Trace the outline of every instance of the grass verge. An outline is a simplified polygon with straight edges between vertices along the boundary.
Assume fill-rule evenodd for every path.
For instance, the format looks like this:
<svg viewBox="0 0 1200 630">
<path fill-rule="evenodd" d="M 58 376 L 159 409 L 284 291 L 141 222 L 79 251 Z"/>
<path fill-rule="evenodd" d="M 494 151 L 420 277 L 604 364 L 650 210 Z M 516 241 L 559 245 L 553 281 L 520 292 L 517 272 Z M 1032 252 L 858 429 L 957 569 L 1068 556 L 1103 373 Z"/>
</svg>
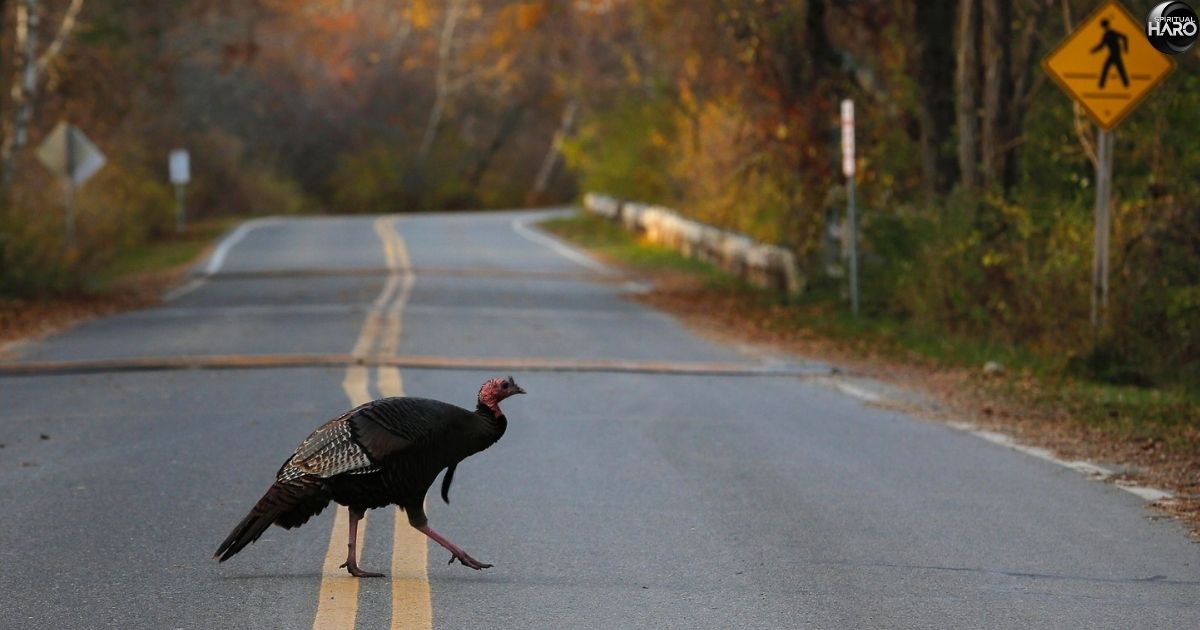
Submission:
<svg viewBox="0 0 1200 630">
<path fill-rule="evenodd" d="M 1019 347 L 921 329 L 891 318 L 850 318 L 836 290 L 815 290 L 803 296 L 786 297 L 750 287 L 701 262 L 687 259 L 671 250 L 645 243 L 610 221 L 589 214 L 551 219 L 540 224 L 543 229 L 596 253 L 656 287 L 638 299 L 683 317 L 690 325 L 713 334 L 774 346 L 791 352 L 832 361 L 869 376 L 925 392 L 938 400 L 941 411 L 915 410 L 1010 433 L 1026 443 L 1050 448 L 1066 459 L 1090 459 L 1122 471 L 1116 481 L 1130 481 L 1169 490 L 1178 496 L 1157 506 L 1187 519 L 1194 532 L 1200 531 L 1200 394 L 1181 388 L 1144 388 L 1086 381 L 1072 376 L 1061 358 L 1038 356 Z M 989 360 L 1004 366 L 1000 371 L 980 369 Z"/>
<path fill-rule="evenodd" d="M 45 334 L 88 318 L 149 305 L 158 302 L 162 293 L 178 282 L 193 263 L 205 254 L 215 239 L 243 219 L 230 217 L 197 222 L 191 225 L 182 233 L 121 250 L 112 261 L 87 281 L 85 289 L 75 294 L 19 299 L 0 298 L 0 344 Z M 1 359 L 4 346 L 0 346 Z"/>
</svg>

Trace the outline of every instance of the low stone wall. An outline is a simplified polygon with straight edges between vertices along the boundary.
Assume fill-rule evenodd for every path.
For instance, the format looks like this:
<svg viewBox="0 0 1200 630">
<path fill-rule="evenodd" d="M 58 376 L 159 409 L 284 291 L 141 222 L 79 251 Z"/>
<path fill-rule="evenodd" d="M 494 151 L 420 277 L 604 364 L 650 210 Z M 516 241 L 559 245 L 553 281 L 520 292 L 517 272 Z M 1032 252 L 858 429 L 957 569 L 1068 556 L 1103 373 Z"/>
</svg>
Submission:
<svg viewBox="0 0 1200 630">
<path fill-rule="evenodd" d="M 787 248 L 759 243 L 744 235 L 709 226 L 684 217 L 673 210 L 660 206 L 622 200 L 596 193 L 589 193 L 584 196 L 584 210 L 621 223 L 626 229 L 645 236 L 649 241 L 670 247 L 689 257 L 710 263 L 756 286 L 787 292 L 798 292 L 802 287 L 802 277 L 798 270 L 794 253 Z"/>
</svg>

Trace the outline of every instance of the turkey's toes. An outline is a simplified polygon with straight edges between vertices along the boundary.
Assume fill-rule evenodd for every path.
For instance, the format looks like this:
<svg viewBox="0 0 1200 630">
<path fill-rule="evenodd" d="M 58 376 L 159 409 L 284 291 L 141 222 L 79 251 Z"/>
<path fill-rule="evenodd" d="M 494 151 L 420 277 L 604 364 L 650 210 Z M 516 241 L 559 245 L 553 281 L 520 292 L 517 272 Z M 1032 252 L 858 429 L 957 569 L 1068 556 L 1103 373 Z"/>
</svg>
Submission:
<svg viewBox="0 0 1200 630">
<path fill-rule="evenodd" d="M 448 564 L 452 564 L 457 559 L 462 565 L 472 569 L 479 570 L 487 568 L 492 568 L 493 564 L 481 563 L 465 553 L 459 554 L 452 554 Z"/>
<path fill-rule="evenodd" d="M 338 568 L 346 568 L 350 575 L 360 578 L 385 577 L 383 573 L 365 571 L 354 565 L 348 566 L 348 563 L 344 563 Z"/>
</svg>

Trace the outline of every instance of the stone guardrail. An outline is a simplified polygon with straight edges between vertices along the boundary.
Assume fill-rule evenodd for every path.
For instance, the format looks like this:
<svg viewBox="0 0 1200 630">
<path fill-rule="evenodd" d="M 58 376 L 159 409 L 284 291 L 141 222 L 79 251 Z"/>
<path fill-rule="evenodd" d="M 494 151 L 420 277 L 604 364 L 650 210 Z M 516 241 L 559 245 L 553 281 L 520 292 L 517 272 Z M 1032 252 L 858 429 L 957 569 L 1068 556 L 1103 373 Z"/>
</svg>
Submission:
<svg viewBox="0 0 1200 630">
<path fill-rule="evenodd" d="M 584 210 L 620 223 L 628 230 L 644 235 L 649 241 L 675 249 L 686 256 L 712 264 L 756 286 L 787 292 L 798 292 L 802 287 L 802 277 L 798 270 L 794 253 L 787 248 L 759 243 L 744 235 L 711 226 L 686 218 L 666 207 L 622 200 L 596 193 L 587 193 L 584 197 Z"/>
</svg>

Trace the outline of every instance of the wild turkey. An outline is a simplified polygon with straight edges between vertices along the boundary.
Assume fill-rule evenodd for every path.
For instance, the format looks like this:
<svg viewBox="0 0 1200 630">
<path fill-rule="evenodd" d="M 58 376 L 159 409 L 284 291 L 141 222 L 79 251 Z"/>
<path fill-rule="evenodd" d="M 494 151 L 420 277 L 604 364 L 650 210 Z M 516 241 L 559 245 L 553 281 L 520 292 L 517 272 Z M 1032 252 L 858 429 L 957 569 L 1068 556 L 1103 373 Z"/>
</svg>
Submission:
<svg viewBox="0 0 1200 630">
<path fill-rule="evenodd" d="M 355 577 L 382 577 L 378 574 L 359 569 L 356 559 L 357 524 L 367 509 L 395 504 L 406 512 L 410 524 L 452 553 L 451 564 L 455 559 L 465 566 L 478 570 L 493 566 L 478 561 L 429 527 L 423 505 L 426 492 L 444 468 L 441 496 L 449 504 L 448 493 L 458 462 L 493 445 L 504 433 L 508 423 L 498 404 L 510 395 L 526 393 L 511 377 L 490 379 L 480 387 L 474 412 L 443 402 L 423 398 L 395 397 L 368 402 L 322 425 L 306 438 L 279 470 L 272 486 L 218 548 L 214 557 L 222 563 L 259 538 L 272 523 L 287 529 L 298 527 L 323 510 L 331 500 L 348 507 L 350 519 L 347 562 L 342 565 Z"/>
</svg>

